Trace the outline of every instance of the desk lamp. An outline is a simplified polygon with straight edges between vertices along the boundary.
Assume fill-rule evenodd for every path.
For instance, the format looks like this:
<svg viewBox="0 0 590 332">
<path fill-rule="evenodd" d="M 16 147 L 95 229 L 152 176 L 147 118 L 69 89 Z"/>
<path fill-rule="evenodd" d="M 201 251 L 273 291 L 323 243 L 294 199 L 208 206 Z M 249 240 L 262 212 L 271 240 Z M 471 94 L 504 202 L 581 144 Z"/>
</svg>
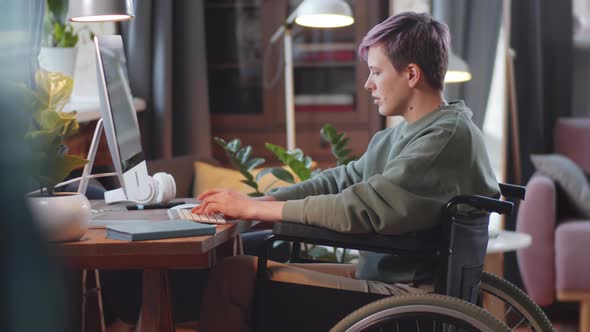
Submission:
<svg viewBox="0 0 590 332">
<path fill-rule="evenodd" d="M 287 143 L 287 150 L 291 150 L 295 149 L 295 126 L 294 103 L 293 63 L 292 44 L 292 32 L 293 22 L 306 27 L 328 28 L 349 26 L 354 23 L 350 6 L 343 0 L 304 0 L 288 17 L 282 26 L 278 28 L 271 38 L 270 43 L 274 43 L 283 35 L 284 59 L 285 91 L 285 100 Z"/>
<path fill-rule="evenodd" d="M 133 7 L 132 0 L 80 0 L 76 1 L 69 1 L 69 20 L 73 22 L 96 22 L 119 21 L 129 20 L 135 16 Z"/>
</svg>

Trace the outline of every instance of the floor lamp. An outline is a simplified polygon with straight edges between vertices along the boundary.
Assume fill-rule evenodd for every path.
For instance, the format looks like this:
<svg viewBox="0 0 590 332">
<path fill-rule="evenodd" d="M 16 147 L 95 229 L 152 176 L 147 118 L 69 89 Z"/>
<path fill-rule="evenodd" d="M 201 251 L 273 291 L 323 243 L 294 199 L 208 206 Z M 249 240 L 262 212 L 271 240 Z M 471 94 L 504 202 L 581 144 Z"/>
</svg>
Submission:
<svg viewBox="0 0 590 332">
<path fill-rule="evenodd" d="M 135 16 L 133 7 L 132 0 L 91 0 L 89 1 L 69 1 L 68 10 L 68 17 L 71 22 L 97 22 L 120 21 L 130 20 Z M 82 270 L 82 289 L 81 318 L 81 330 L 86 331 L 86 298 L 88 293 L 96 292 L 98 301 L 98 307 L 100 319 L 100 328 L 101 332 L 106 330 L 103 307 L 101 290 L 99 270 L 95 269 L 94 274 L 96 289 L 87 290 L 87 269 Z M 97 125 L 97 127 L 89 154 L 93 160 L 83 170 L 85 181 L 79 185 L 79 192 L 85 193 L 88 183 L 87 179 L 98 145 L 98 139 L 102 130 L 102 118 Z M 97 142 L 94 142 L 95 138 Z"/>
<path fill-rule="evenodd" d="M 326 28 L 341 27 L 350 25 L 354 23 L 350 6 L 343 0 L 304 0 L 288 17 L 272 36 L 270 42 L 272 45 L 283 35 L 284 59 L 285 97 L 286 127 L 287 139 L 287 150 L 290 151 L 296 148 L 295 139 L 294 89 L 293 70 L 292 35 L 293 22 L 306 27 Z"/>
<path fill-rule="evenodd" d="M 506 181 L 508 176 L 507 153 L 510 148 L 513 158 L 513 174 L 514 178 L 512 182 L 515 184 L 522 184 L 522 171 L 520 149 L 519 122 L 518 118 L 516 88 L 515 84 L 514 61 L 516 55 L 514 51 L 510 46 L 511 32 L 511 0 L 504 0 L 503 5 L 503 21 L 502 23 L 504 35 L 505 50 L 506 76 L 505 80 L 506 84 L 506 110 L 507 116 L 504 117 L 504 145 L 503 154 L 505 162 L 503 169 L 505 173 L 502 180 Z M 512 140 L 511 148 L 508 146 L 508 134 Z"/>
<path fill-rule="evenodd" d="M 448 69 L 444 79 L 444 83 L 458 83 L 465 82 L 471 80 L 472 76 L 469 70 L 467 63 L 450 50 L 449 54 L 449 58 Z"/>
</svg>

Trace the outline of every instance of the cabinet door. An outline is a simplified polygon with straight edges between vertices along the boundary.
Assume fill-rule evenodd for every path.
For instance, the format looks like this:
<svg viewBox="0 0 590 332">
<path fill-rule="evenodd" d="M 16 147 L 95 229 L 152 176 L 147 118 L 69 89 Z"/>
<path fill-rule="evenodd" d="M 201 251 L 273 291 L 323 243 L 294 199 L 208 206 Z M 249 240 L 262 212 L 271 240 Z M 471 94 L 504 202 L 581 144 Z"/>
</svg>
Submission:
<svg viewBox="0 0 590 332">
<path fill-rule="evenodd" d="M 264 147 L 264 142 L 286 146 L 283 52 L 282 39 L 269 46 L 270 37 L 283 23 L 286 17 L 300 4 L 302 0 L 210 0 L 205 2 L 210 109 L 212 113 L 212 134 L 226 139 L 240 138 L 242 142 L 253 146 L 255 155 L 265 157 L 269 163 L 275 160 Z M 322 142 L 319 131 L 324 124 L 331 123 L 340 131 L 344 131 L 351 139 L 350 146 L 358 156 L 365 150 L 372 134 L 381 129 L 383 121 L 370 101 L 370 95 L 363 88 L 368 72 L 365 63 L 359 60 L 356 54 L 356 48 L 368 29 L 378 22 L 386 2 L 381 1 L 349 0 L 356 23 L 348 27 L 329 29 L 306 28 L 294 24 L 293 29 L 293 48 L 296 130 L 296 145 L 324 167 L 335 165 L 335 160 L 331 154 L 329 144 Z M 215 157 L 224 161 L 223 153 L 215 146 Z"/>
</svg>

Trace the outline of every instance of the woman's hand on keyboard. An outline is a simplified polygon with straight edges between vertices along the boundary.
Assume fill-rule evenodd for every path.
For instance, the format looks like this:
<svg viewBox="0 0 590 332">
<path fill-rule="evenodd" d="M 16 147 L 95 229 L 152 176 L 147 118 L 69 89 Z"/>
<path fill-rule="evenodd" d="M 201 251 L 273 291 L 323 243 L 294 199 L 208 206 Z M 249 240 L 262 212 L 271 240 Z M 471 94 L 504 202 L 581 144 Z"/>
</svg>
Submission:
<svg viewBox="0 0 590 332">
<path fill-rule="evenodd" d="M 194 208 L 192 212 L 196 214 L 208 214 L 222 213 L 226 219 L 233 219 L 269 221 L 277 221 L 281 219 L 282 215 L 282 208 L 285 202 L 271 201 L 265 201 L 255 200 L 241 193 L 234 191 L 222 189 L 214 189 L 203 192 L 196 198 L 201 201 L 201 205 Z"/>
</svg>

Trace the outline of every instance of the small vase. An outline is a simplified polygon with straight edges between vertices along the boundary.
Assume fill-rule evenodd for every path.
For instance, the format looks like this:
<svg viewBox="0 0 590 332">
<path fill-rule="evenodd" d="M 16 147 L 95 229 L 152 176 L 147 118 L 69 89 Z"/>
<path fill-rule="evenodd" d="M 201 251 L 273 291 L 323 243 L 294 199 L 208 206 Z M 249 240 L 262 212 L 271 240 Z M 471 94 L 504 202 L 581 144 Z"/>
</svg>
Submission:
<svg viewBox="0 0 590 332">
<path fill-rule="evenodd" d="M 41 47 L 40 53 L 38 58 L 40 67 L 51 72 L 60 72 L 70 77 L 74 78 L 77 54 L 77 48 L 73 47 L 68 48 L 50 47 Z"/>
<path fill-rule="evenodd" d="M 58 241 L 62 242 L 69 241 L 77 241 L 87 232 L 91 214 L 91 206 L 86 196 L 78 193 L 56 193 L 52 195 L 29 194 L 26 197 L 34 220 L 41 229 L 49 241 Z"/>
</svg>

